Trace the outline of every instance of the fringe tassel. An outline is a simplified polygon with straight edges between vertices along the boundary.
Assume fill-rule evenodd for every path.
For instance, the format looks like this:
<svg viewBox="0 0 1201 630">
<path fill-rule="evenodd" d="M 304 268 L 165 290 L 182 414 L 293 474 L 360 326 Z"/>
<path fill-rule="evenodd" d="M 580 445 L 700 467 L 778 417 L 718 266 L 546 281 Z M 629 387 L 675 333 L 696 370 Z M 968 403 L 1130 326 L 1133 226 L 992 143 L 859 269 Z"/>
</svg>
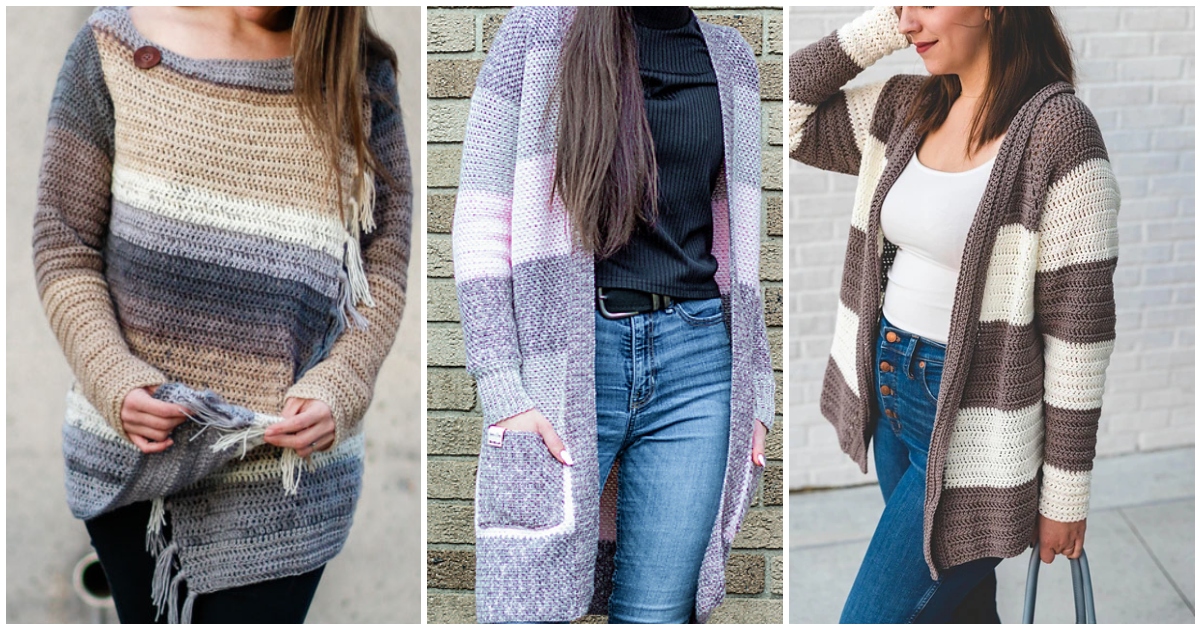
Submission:
<svg viewBox="0 0 1201 630">
<path fill-rule="evenodd" d="M 303 462 L 294 449 L 284 449 L 280 458 L 283 486 L 286 493 L 290 495 L 297 495 L 303 470 Z"/>
<path fill-rule="evenodd" d="M 157 558 L 167 544 L 163 532 L 163 528 L 166 523 L 166 514 L 164 500 L 161 496 L 152 500 L 150 517 L 147 526 L 147 530 L 145 540 L 145 547 L 147 551 Z"/>
<path fill-rule="evenodd" d="M 170 583 L 170 591 L 168 597 L 168 614 L 167 618 L 169 624 L 176 624 L 180 623 L 179 596 L 179 588 L 185 577 L 181 571 Z"/>
<path fill-rule="evenodd" d="M 157 611 L 156 618 L 162 616 L 169 599 L 169 590 L 171 583 L 171 573 L 177 549 L 177 544 L 173 542 L 160 552 L 157 558 L 152 580 L 152 599 Z"/>
<path fill-rule="evenodd" d="M 354 304 L 362 303 L 369 307 L 374 307 L 375 303 L 371 295 L 366 275 L 359 242 L 357 235 L 349 235 L 346 243 L 344 261 L 349 276 L 352 299 Z"/>
<path fill-rule="evenodd" d="M 356 302 L 350 280 L 345 271 L 339 270 L 339 280 L 342 287 L 339 304 L 338 328 L 344 330 L 352 328 L 366 329 L 369 321 L 354 307 Z"/>
<path fill-rule="evenodd" d="M 190 591 L 184 603 L 181 613 L 181 623 L 186 624 L 192 624 L 192 616 L 194 603 L 198 595 L 199 594 L 195 592 Z"/>
<path fill-rule="evenodd" d="M 355 225 L 364 233 L 371 233 L 376 227 L 374 219 L 375 191 L 374 174 L 365 170 L 358 177 L 358 189 L 349 201 L 349 205 L 351 209 L 350 224 Z"/>
</svg>

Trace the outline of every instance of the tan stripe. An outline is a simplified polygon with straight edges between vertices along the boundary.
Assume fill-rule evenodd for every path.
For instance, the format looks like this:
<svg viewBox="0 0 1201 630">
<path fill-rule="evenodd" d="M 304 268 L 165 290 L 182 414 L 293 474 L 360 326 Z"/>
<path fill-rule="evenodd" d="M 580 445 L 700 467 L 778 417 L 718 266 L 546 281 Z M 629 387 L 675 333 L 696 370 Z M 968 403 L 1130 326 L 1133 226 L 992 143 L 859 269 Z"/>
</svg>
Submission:
<svg viewBox="0 0 1201 630">
<path fill-rule="evenodd" d="M 183 383 L 195 389 L 208 389 L 218 393 L 228 402 L 265 414 L 278 414 L 282 410 L 285 392 L 292 385 L 293 369 L 291 361 L 230 352 L 177 339 L 163 338 L 126 327 L 125 335 L 132 350 L 139 356 L 158 367 L 172 379 Z"/>
<path fill-rule="evenodd" d="M 328 182 L 328 168 L 320 148 L 306 136 L 294 96 L 227 87 L 187 77 L 162 64 L 150 70 L 140 70 L 131 63 L 124 45 L 107 34 L 99 33 L 98 42 L 103 67 L 114 105 L 118 164 L 188 186 L 200 186 L 224 194 L 302 208 L 312 212 L 337 213 L 336 194 Z"/>
</svg>

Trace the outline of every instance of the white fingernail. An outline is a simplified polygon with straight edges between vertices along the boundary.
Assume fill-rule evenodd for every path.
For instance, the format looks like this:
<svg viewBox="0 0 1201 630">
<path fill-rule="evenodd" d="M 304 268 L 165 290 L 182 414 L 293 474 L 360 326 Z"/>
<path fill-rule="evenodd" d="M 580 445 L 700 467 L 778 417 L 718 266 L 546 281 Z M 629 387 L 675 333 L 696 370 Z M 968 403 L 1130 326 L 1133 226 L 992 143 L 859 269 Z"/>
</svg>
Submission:
<svg viewBox="0 0 1201 630">
<path fill-rule="evenodd" d="M 563 449 L 560 454 L 563 461 L 565 461 L 567 465 L 572 466 L 575 464 L 568 450 L 567 449 Z"/>
<path fill-rule="evenodd" d="M 765 466 L 765 461 L 764 454 L 760 453 L 756 455 L 756 460 L 761 468 Z"/>
</svg>

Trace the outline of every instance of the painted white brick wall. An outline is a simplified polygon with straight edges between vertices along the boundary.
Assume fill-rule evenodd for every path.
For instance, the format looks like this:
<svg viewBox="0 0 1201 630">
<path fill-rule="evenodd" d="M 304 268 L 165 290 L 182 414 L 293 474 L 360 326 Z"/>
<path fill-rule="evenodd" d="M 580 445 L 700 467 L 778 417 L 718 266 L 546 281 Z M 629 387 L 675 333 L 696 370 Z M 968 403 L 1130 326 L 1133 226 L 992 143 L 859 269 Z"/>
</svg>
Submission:
<svg viewBox="0 0 1201 630">
<path fill-rule="evenodd" d="M 1111 7 L 1056 9 L 1077 58 L 1078 93 L 1099 121 L 1122 193 L 1119 263 L 1115 277 L 1118 322 L 1116 347 L 1108 373 L 1098 445 L 1099 455 L 1182 446 L 1195 442 L 1194 415 L 1194 105 L 1195 13 L 1193 7 Z M 794 489 L 848 485 L 870 481 L 840 452 L 834 431 L 820 415 L 818 401 L 832 333 L 855 178 L 821 171 L 790 161 L 789 184 L 789 394 L 789 488 Z M 859 14 L 865 7 L 789 7 L 789 53 L 829 33 Z M 924 73 L 923 63 L 911 48 L 888 57 L 859 77 L 856 83 L 882 80 L 898 72 Z"/>
</svg>

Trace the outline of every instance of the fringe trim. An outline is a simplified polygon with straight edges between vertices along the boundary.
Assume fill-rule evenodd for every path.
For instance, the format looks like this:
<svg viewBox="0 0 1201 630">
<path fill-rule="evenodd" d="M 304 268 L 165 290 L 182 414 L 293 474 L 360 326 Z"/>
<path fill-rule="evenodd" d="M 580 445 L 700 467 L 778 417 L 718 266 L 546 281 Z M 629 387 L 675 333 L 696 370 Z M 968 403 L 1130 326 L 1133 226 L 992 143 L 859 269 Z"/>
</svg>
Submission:
<svg viewBox="0 0 1201 630">
<path fill-rule="evenodd" d="M 167 545 L 163 531 L 166 522 L 166 511 L 163 497 L 152 499 L 150 516 L 148 521 L 145 542 L 145 548 L 152 556 L 157 557 Z"/>
<path fill-rule="evenodd" d="M 297 495 L 303 470 L 303 462 L 294 449 L 284 448 L 279 461 L 283 490 L 290 495 Z M 241 457 L 245 458 L 250 441 L 260 439 L 265 433 L 266 425 L 257 424 L 241 430 L 226 432 L 210 447 L 214 452 L 221 452 L 239 444 L 243 447 Z"/>
<path fill-rule="evenodd" d="M 344 261 L 348 276 L 351 293 L 354 304 L 362 303 L 369 307 L 374 307 L 375 303 L 371 295 L 369 285 L 365 273 L 364 263 L 357 233 L 349 234 L 344 250 Z"/>
<path fill-rule="evenodd" d="M 178 546 L 173 542 L 158 553 L 153 574 L 151 597 L 157 611 L 156 618 L 162 616 L 169 603 L 169 590 L 172 583 L 171 575 Z"/>
<path fill-rule="evenodd" d="M 185 600 L 181 613 L 181 623 L 186 624 L 191 624 L 194 605 L 196 599 L 199 594 L 191 591 L 190 590 L 187 597 Z"/>
</svg>

